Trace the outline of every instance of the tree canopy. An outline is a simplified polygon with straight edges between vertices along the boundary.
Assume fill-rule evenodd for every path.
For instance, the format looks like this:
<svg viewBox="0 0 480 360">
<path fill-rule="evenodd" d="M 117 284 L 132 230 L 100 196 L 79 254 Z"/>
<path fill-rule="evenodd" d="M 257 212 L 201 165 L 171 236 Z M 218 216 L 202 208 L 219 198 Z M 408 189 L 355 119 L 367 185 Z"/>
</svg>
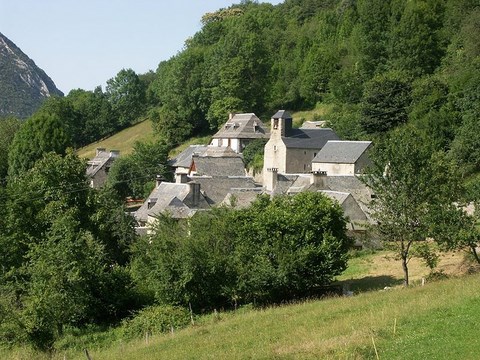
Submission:
<svg viewBox="0 0 480 360">
<path fill-rule="evenodd" d="M 409 285 L 408 261 L 414 253 L 414 247 L 420 243 L 426 244 L 429 239 L 440 240 L 436 230 L 439 224 L 445 224 L 454 225 L 454 214 L 460 211 L 455 203 L 461 199 L 462 187 L 456 166 L 441 152 L 432 151 L 430 142 L 421 139 L 421 133 L 410 127 L 404 127 L 391 133 L 381 148 L 377 148 L 374 157 L 374 165 L 364 180 L 373 191 L 375 196 L 370 205 L 372 216 L 376 223 L 374 228 L 385 242 L 391 246 L 401 260 L 404 273 L 404 285 Z M 452 231 L 441 236 L 455 236 Z"/>
<path fill-rule="evenodd" d="M 167 215 L 159 215 L 154 234 L 141 240 L 135 245 L 133 265 L 134 274 L 141 288 L 162 303 L 191 306 L 197 311 L 241 303 L 271 303 L 316 294 L 346 268 L 347 253 L 352 241 L 345 235 L 346 223 L 341 207 L 320 193 L 302 193 L 295 196 L 261 197 L 249 207 L 243 210 L 220 208 L 207 212 L 200 212 L 187 222 L 178 222 Z"/>
</svg>

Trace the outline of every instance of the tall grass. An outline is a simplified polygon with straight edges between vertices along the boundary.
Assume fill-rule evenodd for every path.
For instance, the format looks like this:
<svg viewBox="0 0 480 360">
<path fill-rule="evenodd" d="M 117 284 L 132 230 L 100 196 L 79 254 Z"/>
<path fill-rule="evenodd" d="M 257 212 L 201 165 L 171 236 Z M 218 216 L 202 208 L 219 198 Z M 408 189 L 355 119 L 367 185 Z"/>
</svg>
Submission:
<svg viewBox="0 0 480 360">
<path fill-rule="evenodd" d="M 380 359 L 477 359 L 480 339 L 480 328 L 477 324 L 480 295 L 478 287 L 480 275 L 472 275 L 462 278 L 446 280 L 406 289 L 399 287 L 386 291 L 365 292 L 353 297 L 340 297 L 256 310 L 239 311 L 206 316 L 197 321 L 195 326 L 171 334 L 159 335 L 150 338 L 147 344 L 145 339 L 122 343 L 116 343 L 106 349 L 89 349 L 93 359 L 289 359 L 376 359 L 374 344 Z M 57 354 L 56 358 L 82 359 L 84 355 L 80 352 L 72 353 Z"/>
<path fill-rule="evenodd" d="M 74 339 L 66 339 L 57 347 L 62 349 L 52 355 L 53 359 L 85 359 L 83 348 L 88 348 L 93 359 L 274 359 L 376 359 L 377 354 L 380 359 L 476 359 L 480 340 L 480 329 L 477 325 L 478 313 L 480 306 L 479 275 L 473 275 L 430 283 L 405 289 L 401 287 L 394 287 L 387 290 L 373 285 L 376 279 L 387 275 L 398 281 L 402 268 L 385 252 L 366 254 L 352 258 L 349 271 L 341 277 L 339 281 L 370 281 L 370 288 L 376 290 L 365 292 L 361 288 L 355 291 L 355 296 L 314 300 L 257 310 L 247 306 L 234 312 L 218 312 L 200 317 L 193 326 L 166 334 L 130 341 L 125 340 L 116 329 L 96 333 L 77 333 Z M 49 356 L 21 348 L 10 351 L 0 351 L 0 359 L 45 359 Z M 451 275 L 458 268 L 461 258 L 458 254 L 447 254 L 439 264 Z M 412 263 L 412 275 L 417 278 L 425 275 L 425 267 L 418 263 Z"/>
</svg>

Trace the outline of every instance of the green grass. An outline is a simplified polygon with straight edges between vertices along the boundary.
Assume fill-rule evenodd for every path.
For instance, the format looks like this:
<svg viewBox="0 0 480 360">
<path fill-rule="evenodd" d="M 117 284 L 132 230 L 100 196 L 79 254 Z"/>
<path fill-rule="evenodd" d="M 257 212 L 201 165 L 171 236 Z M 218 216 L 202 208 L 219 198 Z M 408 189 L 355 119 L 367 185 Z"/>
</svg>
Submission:
<svg viewBox="0 0 480 360">
<path fill-rule="evenodd" d="M 447 280 L 407 289 L 399 287 L 386 291 L 365 292 L 353 297 L 342 297 L 269 308 L 261 310 L 248 310 L 205 316 L 193 326 L 175 333 L 156 336 L 131 342 L 113 341 L 110 348 L 89 348 L 90 355 L 95 359 L 311 359 L 376 359 L 374 342 L 380 359 L 478 359 L 480 328 L 477 324 L 477 314 L 480 303 L 480 293 L 478 289 L 480 275 L 470 275 L 462 278 Z M 58 352 L 53 358 L 84 359 L 83 351 Z M 31 354 L 16 358 L 43 359 Z"/>
<path fill-rule="evenodd" d="M 154 135 L 152 127 L 152 123 L 150 120 L 146 120 L 121 131 L 112 136 L 84 147 L 78 150 L 77 154 L 81 157 L 90 159 L 94 157 L 96 148 L 100 147 L 109 150 L 119 150 L 121 155 L 129 154 L 133 150 L 133 146 L 136 141 L 150 141 L 154 139 Z"/>
<path fill-rule="evenodd" d="M 386 290 L 358 291 L 356 296 L 331 298 L 256 310 L 246 307 L 233 312 L 221 312 L 200 317 L 193 327 L 167 334 L 152 336 L 148 340 L 124 341 L 116 330 L 97 334 L 77 334 L 70 347 L 53 354 L 53 359 L 84 359 L 83 347 L 87 347 L 93 359 L 316 359 L 375 359 L 377 350 L 379 359 L 479 359 L 480 328 L 477 324 L 480 295 L 479 289 L 480 274 L 428 283 L 424 286 L 416 286 L 406 289 L 396 286 Z M 386 252 L 364 254 L 352 258 L 350 269 L 340 277 L 339 281 L 352 281 L 381 276 L 389 276 L 396 280 L 401 279 L 401 265 Z M 458 270 L 462 258 L 461 254 L 447 254 L 440 260 L 440 268 L 451 274 Z M 33 353 L 27 349 L 18 350 L 0 353 L 0 358 L 13 359 L 47 359 L 44 354 Z M 413 279 L 424 275 L 429 271 L 419 263 L 412 262 L 411 267 Z"/>
<path fill-rule="evenodd" d="M 78 150 L 77 153 L 80 157 L 91 159 L 95 156 L 96 148 L 104 148 L 108 150 L 119 150 L 121 155 L 125 155 L 132 152 L 135 142 L 140 141 L 150 141 L 155 139 L 151 120 L 146 120 L 124 130 L 112 136 L 97 142 L 88 145 Z M 190 145 L 198 144 L 203 145 L 207 145 L 211 139 L 211 135 L 199 137 L 193 137 L 172 150 L 169 155 L 170 157 L 174 157 Z"/>
<path fill-rule="evenodd" d="M 292 114 L 293 122 L 293 126 L 296 128 L 300 127 L 305 121 L 311 121 L 322 120 L 323 116 L 331 111 L 334 105 L 325 103 L 317 103 L 315 108 L 311 110 L 302 111 L 294 112 Z"/>
</svg>

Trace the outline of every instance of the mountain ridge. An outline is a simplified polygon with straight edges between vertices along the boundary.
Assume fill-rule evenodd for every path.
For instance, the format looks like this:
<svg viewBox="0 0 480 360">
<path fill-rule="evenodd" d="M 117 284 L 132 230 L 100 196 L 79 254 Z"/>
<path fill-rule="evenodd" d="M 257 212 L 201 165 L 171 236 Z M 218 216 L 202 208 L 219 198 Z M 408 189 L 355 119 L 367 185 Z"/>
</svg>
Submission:
<svg viewBox="0 0 480 360">
<path fill-rule="evenodd" d="M 52 79 L 40 68 L 12 41 L 0 32 L 0 116 L 15 116 L 21 118 L 26 118 L 33 114 L 47 97 L 65 95 L 56 86 Z"/>
</svg>

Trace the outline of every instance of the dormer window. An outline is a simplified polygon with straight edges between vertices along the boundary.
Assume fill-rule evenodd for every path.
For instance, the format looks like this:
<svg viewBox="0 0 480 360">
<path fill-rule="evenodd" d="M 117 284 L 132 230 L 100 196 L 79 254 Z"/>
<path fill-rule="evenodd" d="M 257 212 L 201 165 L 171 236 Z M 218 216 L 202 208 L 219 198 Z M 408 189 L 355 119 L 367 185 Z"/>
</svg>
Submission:
<svg viewBox="0 0 480 360">
<path fill-rule="evenodd" d="M 151 209 L 157 202 L 157 198 L 150 198 L 149 200 L 148 198 L 147 207 L 149 209 Z"/>
</svg>

